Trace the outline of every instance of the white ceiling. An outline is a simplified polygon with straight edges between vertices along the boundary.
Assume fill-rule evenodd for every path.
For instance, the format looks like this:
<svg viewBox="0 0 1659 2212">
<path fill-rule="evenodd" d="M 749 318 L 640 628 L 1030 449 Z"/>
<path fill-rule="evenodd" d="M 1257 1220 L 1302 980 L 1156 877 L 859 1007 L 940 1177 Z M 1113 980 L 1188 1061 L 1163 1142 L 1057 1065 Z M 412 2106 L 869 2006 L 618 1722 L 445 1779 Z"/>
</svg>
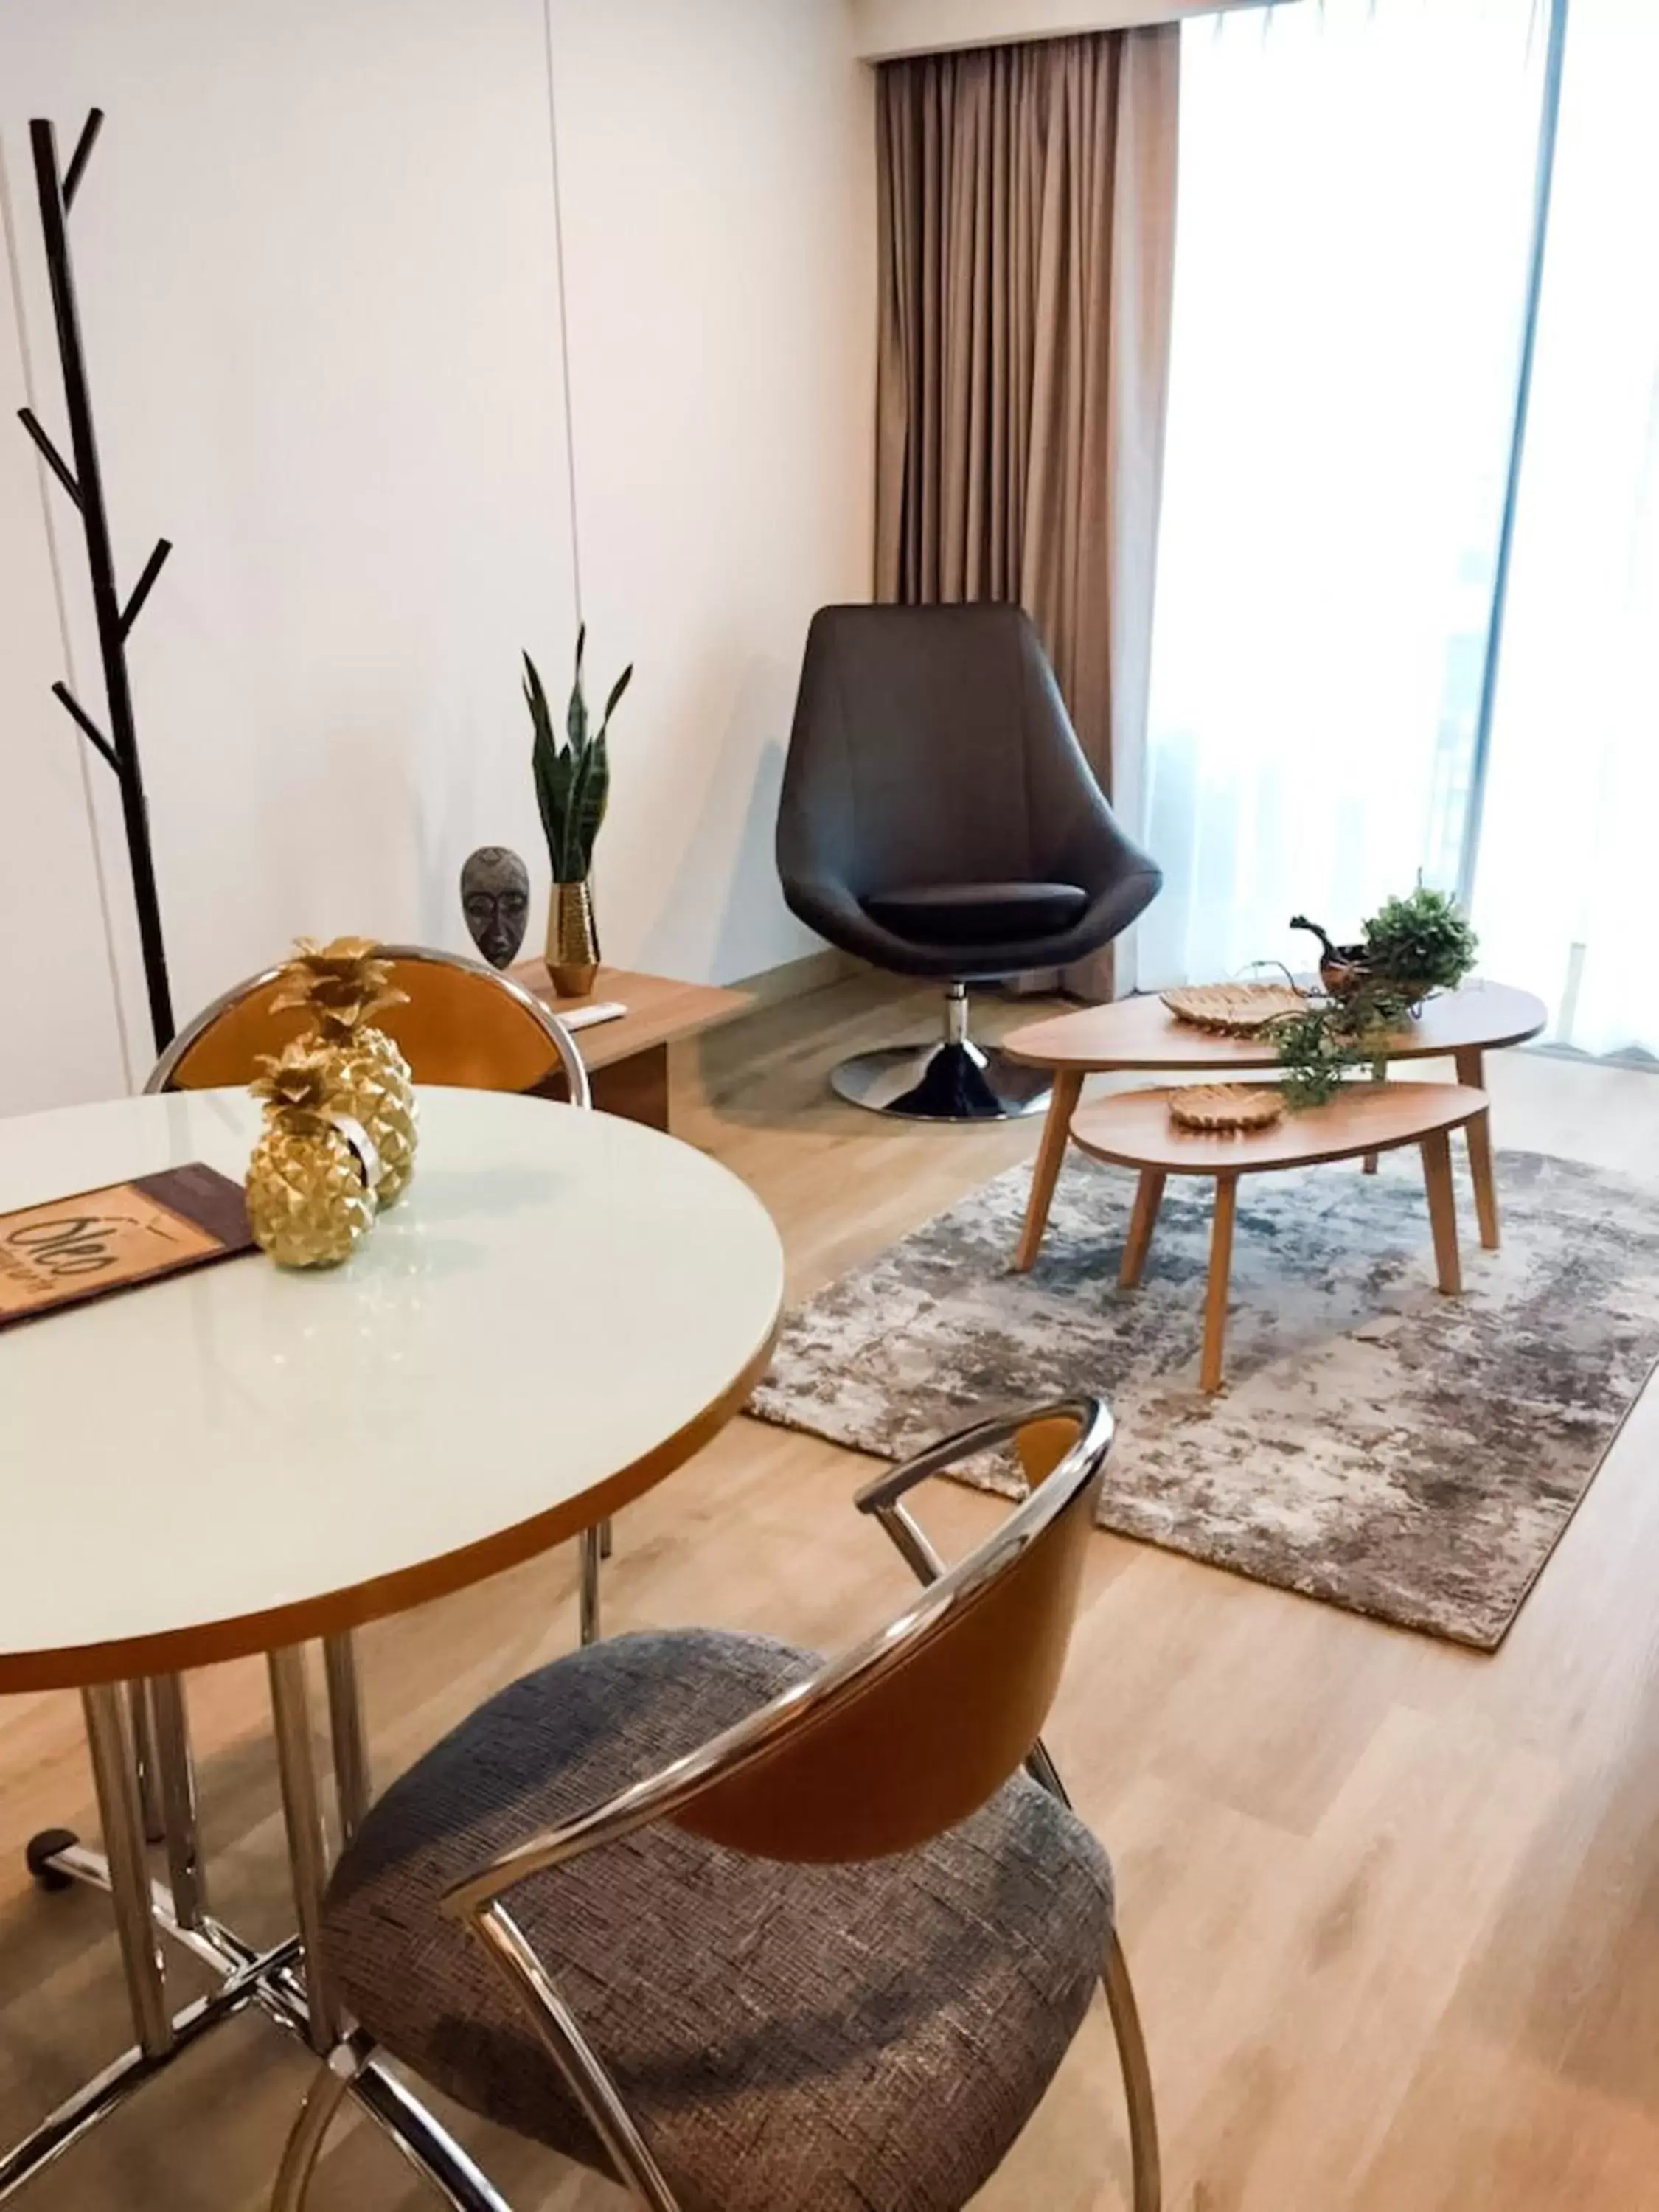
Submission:
<svg viewBox="0 0 1659 2212">
<path fill-rule="evenodd" d="M 1223 11 L 1234 7 L 1264 4 L 1264 0 L 845 0 L 859 55 L 873 61 L 899 55 L 1136 26 Z"/>
</svg>

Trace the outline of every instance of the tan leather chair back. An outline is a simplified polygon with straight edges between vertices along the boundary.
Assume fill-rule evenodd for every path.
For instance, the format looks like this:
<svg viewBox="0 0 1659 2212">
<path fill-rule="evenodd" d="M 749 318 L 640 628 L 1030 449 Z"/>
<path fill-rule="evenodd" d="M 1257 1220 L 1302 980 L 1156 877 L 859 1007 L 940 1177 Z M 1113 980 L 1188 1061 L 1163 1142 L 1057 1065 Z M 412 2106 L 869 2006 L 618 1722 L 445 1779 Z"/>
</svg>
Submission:
<svg viewBox="0 0 1659 2212">
<path fill-rule="evenodd" d="M 409 946 L 385 946 L 395 986 L 408 994 L 407 1002 L 388 1009 L 377 1023 L 400 1046 L 417 1082 L 522 1093 L 548 1088 L 562 1066 L 554 1020 L 522 988 L 489 968 L 449 954 Z M 307 1016 L 300 1009 L 273 1010 L 270 1003 L 281 988 L 281 971 L 269 970 L 242 983 L 208 1010 L 168 1048 L 147 1085 L 151 1091 L 247 1085 L 254 1078 L 259 1056 L 276 1053 L 307 1027 Z"/>
<path fill-rule="evenodd" d="M 936 1624 L 913 1639 L 893 1632 L 894 1657 L 866 1666 L 843 1692 L 781 1733 L 778 1746 L 712 1784 L 676 1816 L 691 1832 L 752 1855 L 797 1862 L 847 1862 L 908 1850 L 964 1819 L 986 1802 L 1031 1753 L 1060 1679 L 1105 1462 L 1105 1442 L 1081 1464 L 1061 1466 L 1082 1433 L 1079 1420 L 1056 1419 L 1026 1426 L 1017 1440 L 1035 1494 L 993 1540 L 946 1579 L 968 1578 Z M 1066 1494 L 1057 1501 L 1047 1494 L 1046 1483 L 1063 1482 Z"/>
</svg>

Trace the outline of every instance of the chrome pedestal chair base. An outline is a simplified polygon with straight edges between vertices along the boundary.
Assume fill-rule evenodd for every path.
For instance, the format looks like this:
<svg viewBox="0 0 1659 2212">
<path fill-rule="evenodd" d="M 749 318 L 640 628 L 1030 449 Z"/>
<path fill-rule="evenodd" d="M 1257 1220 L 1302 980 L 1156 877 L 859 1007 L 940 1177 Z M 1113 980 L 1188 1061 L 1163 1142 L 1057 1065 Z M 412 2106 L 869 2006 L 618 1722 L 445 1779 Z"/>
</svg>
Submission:
<svg viewBox="0 0 1659 2212">
<path fill-rule="evenodd" d="M 872 1050 L 840 1063 L 830 1074 L 831 1089 L 846 1102 L 899 1118 L 948 1122 L 976 1122 L 1018 1118 L 1046 1109 L 1052 1085 L 1052 1071 L 1018 1064 L 995 1048 L 981 1048 L 969 1036 L 967 987 L 956 982 L 947 991 L 941 1042 Z"/>
<path fill-rule="evenodd" d="M 833 1091 L 846 1102 L 899 1118 L 950 1122 L 988 1121 L 1021 1117 L 1044 1110 L 1048 1102 L 1051 1078 L 1044 1070 L 1017 1065 L 998 1051 L 969 1044 L 894 1048 L 863 1054 L 837 1065 L 830 1078 Z"/>
</svg>

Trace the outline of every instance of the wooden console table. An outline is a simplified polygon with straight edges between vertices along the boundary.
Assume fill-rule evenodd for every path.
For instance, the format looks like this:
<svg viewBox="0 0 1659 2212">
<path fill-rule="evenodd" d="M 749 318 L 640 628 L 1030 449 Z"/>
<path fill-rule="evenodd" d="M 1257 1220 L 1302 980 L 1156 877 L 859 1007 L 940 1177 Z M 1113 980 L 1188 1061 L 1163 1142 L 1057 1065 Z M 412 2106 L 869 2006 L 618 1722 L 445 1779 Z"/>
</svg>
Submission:
<svg viewBox="0 0 1659 2212">
<path fill-rule="evenodd" d="M 754 1001 L 749 992 L 692 983 L 601 965 L 592 993 L 581 1000 L 560 998 L 553 989 L 546 965 L 542 960 L 527 960 L 509 970 L 514 979 L 556 1013 L 567 1016 L 589 1005 L 614 1000 L 628 1006 L 624 1017 L 575 1031 L 576 1043 L 591 1077 L 594 1104 L 599 1109 L 665 1131 L 669 1127 L 669 1047 L 750 1011 Z"/>
</svg>

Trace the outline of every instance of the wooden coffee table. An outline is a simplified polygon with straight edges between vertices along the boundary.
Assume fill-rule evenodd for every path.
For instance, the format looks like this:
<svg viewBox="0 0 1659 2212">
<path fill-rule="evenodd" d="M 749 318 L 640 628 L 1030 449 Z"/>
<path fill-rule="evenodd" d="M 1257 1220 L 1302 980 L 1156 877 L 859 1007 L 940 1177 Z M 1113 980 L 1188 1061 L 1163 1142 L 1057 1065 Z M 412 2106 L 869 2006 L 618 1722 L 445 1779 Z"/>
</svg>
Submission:
<svg viewBox="0 0 1659 2212">
<path fill-rule="evenodd" d="M 1095 1158 L 1137 1169 L 1139 1179 L 1120 1270 L 1120 1286 L 1133 1290 L 1140 1279 L 1167 1178 L 1170 1174 L 1213 1176 L 1216 1190 L 1200 1375 L 1200 1389 L 1212 1394 L 1220 1389 L 1238 1177 L 1355 1157 L 1417 1144 L 1421 1147 L 1439 1291 L 1456 1296 L 1462 1288 L 1449 1132 L 1461 1127 L 1484 1138 L 1489 1103 L 1484 1091 L 1467 1085 L 1352 1082 L 1324 1105 L 1286 1115 L 1267 1129 L 1239 1134 L 1191 1132 L 1170 1120 L 1169 1088 L 1131 1091 L 1100 1101 L 1075 1113 L 1071 1123 L 1071 1139 Z"/>
<path fill-rule="evenodd" d="M 1218 1082 L 1277 1065 L 1271 1042 L 1218 1035 L 1176 1021 L 1157 995 L 1146 995 L 1054 1017 L 1019 1028 L 1003 1042 L 1011 1059 L 1054 1070 L 1054 1087 L 1015 1266 L 1030 1267 L 1039 1249 L 1084 1079 L 1091 1073 L 1127 1071 L 1204 1073 Z M 1484 1087 L 1484 1052 L 1523 1042 L 1540 1033 L 1548 1018 L 1545 1005 L 1531 994 L 1493 982 L 1476 981 L 1428 1000 L 1419 1018 L 1405 1022 L 1389 1042 L 1386 1056 L 1394 1060 L 1450 1055 L 1461 1085 Z M 1488 1121 L 1483 1116 L 1468 1123 L 1468 1141 L 1481 1243 L 1495 1250 L 1500 1240 Z"/>
</svg>

